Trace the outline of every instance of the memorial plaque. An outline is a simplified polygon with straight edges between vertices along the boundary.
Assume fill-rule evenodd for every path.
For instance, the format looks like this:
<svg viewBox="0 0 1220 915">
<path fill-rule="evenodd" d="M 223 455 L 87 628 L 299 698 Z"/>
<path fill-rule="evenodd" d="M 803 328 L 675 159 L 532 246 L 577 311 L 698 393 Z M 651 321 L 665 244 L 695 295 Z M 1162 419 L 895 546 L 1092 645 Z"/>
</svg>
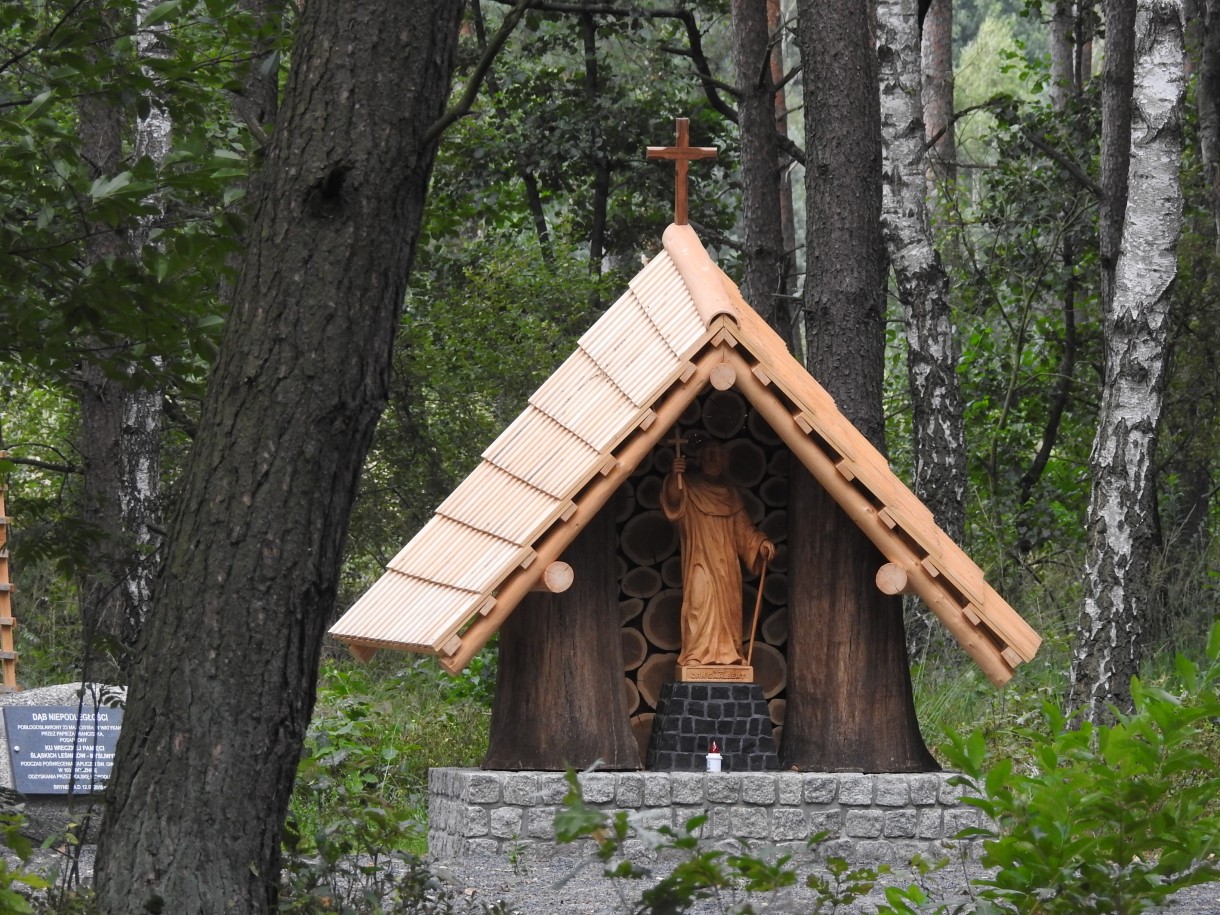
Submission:
<svg viewBox="0 0 1220 915">
<path fill-rule="evenodd" d="M 56 706 L 11 706 L 3 708 L 14 789 L 25 795 L 50 795 L 101 792 L 112 770 L 115 749 L 122 721 L 122 710 L 115 708 L 83 708 Z"/>
</svg>

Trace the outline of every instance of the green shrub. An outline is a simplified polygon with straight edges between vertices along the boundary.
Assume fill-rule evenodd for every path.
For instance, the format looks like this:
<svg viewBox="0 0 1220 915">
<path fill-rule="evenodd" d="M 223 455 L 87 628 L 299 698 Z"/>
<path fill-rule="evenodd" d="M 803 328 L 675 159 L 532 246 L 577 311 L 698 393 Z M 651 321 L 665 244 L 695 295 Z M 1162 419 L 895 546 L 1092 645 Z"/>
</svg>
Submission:
<svg viewBox="0 0 1220 915">
<path fill-rule="evenodd" d="M 421 853 L 426 851 L 427 771 L 435 765 L 475 765 L 486 751 L 489 693 L 489 666 L 481 656 L 460 678 L 442 673 L 432 657 L 406 661 L 400 656 L 391 656 L 366 666 L 348 660 L 326 662 L 320 671 L 318 699 L 298 774 L 288 826 L 306 846 L 322 834 L 336 841 L 341 833 L 353 829 L 348 813 L 354 806 L 381 810 L 392 822 L 413 824 L 410 829 L 395 830 L 385 836 L 397 843 L 382 850 Z"/>
<path fill-rule="evenodd" d="M 996 829 L 971 831 L 986 836 L 982 864 L 997 869 L 994 876 L 980 880 L 980 911 L 1036 913 L 1136 913 L 1150 911 L 1184 887 L 1220 880 L 1220 820 L 1215 803 L 1220 794 L 1220 763 L 1214 751 L 1214 723 L 1220 716 L 1220 628 L 1212 628 L 1204 667 L 1179 655 L 1173 682 L 1163 688 L 1132 680 L 1133 712 L 1117 715 L 1114 725 L 1074 727 L 1054 704 L 1043 703 L 1039 726 L 1021 728 L 1035 764 L 1027 771 L 1019 770 L 1009 758 L 990 763 L 982 733 L 953 737 L 944 752 L 969 784 L 982 789 L 980 797 L 964 799 L 991 817 Z"/>
</svg>

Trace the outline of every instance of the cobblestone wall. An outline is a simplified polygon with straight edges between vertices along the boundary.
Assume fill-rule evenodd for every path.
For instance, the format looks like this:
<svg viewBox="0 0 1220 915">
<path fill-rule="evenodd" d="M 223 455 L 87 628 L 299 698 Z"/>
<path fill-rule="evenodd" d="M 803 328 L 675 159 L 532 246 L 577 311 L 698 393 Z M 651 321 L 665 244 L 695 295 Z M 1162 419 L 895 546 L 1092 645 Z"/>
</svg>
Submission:
<svg viewBox="0 0 1220 915">
<path fill-rule="evenodd" d="M 771 845 L 798 856 L 805 854 L 807 837 L 824 830 L 830 836 L 815 853 L 840 855 L 855 863 L 905 864 L 916 852 L 939 858 L 951 845 L 976 858 L 978 840 L 953 841 L 958 831 L 982 823 L 978 810 L 961 802 L 962 788 L 949 784 L 952 773 L 888 774 L 767 772 L 762 773 L 586 772 L 579 776 L 586 803 L 609 811 L 627 810 L 636 824 L 680 828 L 688 818 L 705 813 L 709 818 L 702 835 L 716 843 L 747 838 L 753 846 Z M 562 773 L 486 771 L 477 769 L 437 768 L 430 770 L 429 850 L 441 860 L 475 855 L 526 854 L 541 856 L 587 854 L 588 845 L 556 846 L 552 821 L 568 789 Z M 646 850 L 637 838 L 626 849 L 633 855 Z"/>
</svg>

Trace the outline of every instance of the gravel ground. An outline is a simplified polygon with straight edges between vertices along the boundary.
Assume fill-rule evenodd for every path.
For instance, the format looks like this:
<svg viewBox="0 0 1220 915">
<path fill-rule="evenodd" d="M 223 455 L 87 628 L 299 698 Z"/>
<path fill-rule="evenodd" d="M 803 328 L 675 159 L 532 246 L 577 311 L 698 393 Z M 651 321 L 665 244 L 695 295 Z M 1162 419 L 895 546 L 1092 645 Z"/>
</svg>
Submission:
<svg viewBox="0 0 1220 915">
<path fill-rule="evenodd" d="M 558 857 L 548 860 L 531 860 L 516 865 L 505 859 L 477 858 L 434 863 L 431 870 L 448 884 L 459 898 L 477 905 L 503 901 L 518 915 L 607 915 L 631 912 L 629 902 L 637 898 L 648 882 L 613 881 L 603 876 L 599 862 L 568 857 Z M 957 864 L 925 878 L 936 899 L 965 901 L 968 897 L 968 882 L 984 873 L 978 866 Z M 816 896 L 801 885 L 784 891 L 775 898 L 755 897 L 752 901 L 758 915 L 812 915 Z M 1179 915 L 1220 915 L 1220 883 L 1189 888 L 1176 896 L 1164 911 Z M 916 878 L 902 873 L 886 877 L 869 896 L 838 910 L 839 915 L 871 915 L 883 900 L 885 886 L 907 886 Z M 705 900 L 691 910 L 692 915 L 725 915 L 733 899 L 727 898 L 720 902 Z M 91 880 L 94 847 L 84 845 L 81 856 L 81 871 L 86 883 Z M 44 868 L 63 863 L 63 858 L 51 852 L 38 852 L 37 857 Z M 664 862 L 648 865 L 659 875 L 668 871 Z M 801 882 L 809 869 L 798 865 Z M 619 895 L 634 890 L 634 895 L 624 898 Z"/>
<path fill-rule="evenodd" d="M 507 902 L 522 915 L 598 915 L 631 912 L 612 881 L 602 876 L 600 867 L 595 861 L 582 868 L 575 859 L 533 860 L 517 867 L 505 860 L 475 859 L 436 864 L 433 870 L 466 899 L 489 904 L 498 900 Z M 968 901 L 968 882 L 984 873 L 978 866 L 952 865 L 924 879 L 940 891 L 932 897 L 941 901 Z M 1184 890 L 1163 910 L 1178 915 L 1220 915 L 1220 884 L 1210 884 Z M 803 885 L 786 890 L 774 898 L 756 897 L 752 900 L 756 913 L 813 914 L 816 896 Z M 907 886 L 916 879 L 908 874 L 895 874 L 885 878 L 870 895 L 836 911 L 840 913 L 873 913 L 883 900 L 885 886 Z M 695 915 L 717 915 L 730 911 L 730 901 L 706 900 L 690 911 Z M 801 884 L 808 869 L 797 866 Z M 654 866 L 659 873 L 666 869 L 663 864 Z M 635 899 L 642 887 L 636 887 Z"/>
</svg>

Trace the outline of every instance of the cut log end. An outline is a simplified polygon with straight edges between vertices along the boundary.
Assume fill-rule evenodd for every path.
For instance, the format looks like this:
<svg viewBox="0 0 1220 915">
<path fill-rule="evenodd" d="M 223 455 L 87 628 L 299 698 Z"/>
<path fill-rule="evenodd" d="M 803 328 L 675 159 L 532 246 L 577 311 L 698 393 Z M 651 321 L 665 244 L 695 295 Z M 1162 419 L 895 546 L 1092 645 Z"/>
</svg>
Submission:
<svg viewBox="0 0 1220 915">
<path fill-rule="evenodd" d="M 549 564 L 532 590 L 553 593 L 562 593 L 570 588 L 574 580 L 574 572 L 571 565 L 565 562 L 558 560 Z"/>
<path fill-rule="evenodd" d="M 888 595 L 896 595 L 912 593 L 913 589 L 907 571 L 901 566 L 892 562 L 881 565 L 876 574 L 876 583 L 879 590 Z"/>
</svg>

